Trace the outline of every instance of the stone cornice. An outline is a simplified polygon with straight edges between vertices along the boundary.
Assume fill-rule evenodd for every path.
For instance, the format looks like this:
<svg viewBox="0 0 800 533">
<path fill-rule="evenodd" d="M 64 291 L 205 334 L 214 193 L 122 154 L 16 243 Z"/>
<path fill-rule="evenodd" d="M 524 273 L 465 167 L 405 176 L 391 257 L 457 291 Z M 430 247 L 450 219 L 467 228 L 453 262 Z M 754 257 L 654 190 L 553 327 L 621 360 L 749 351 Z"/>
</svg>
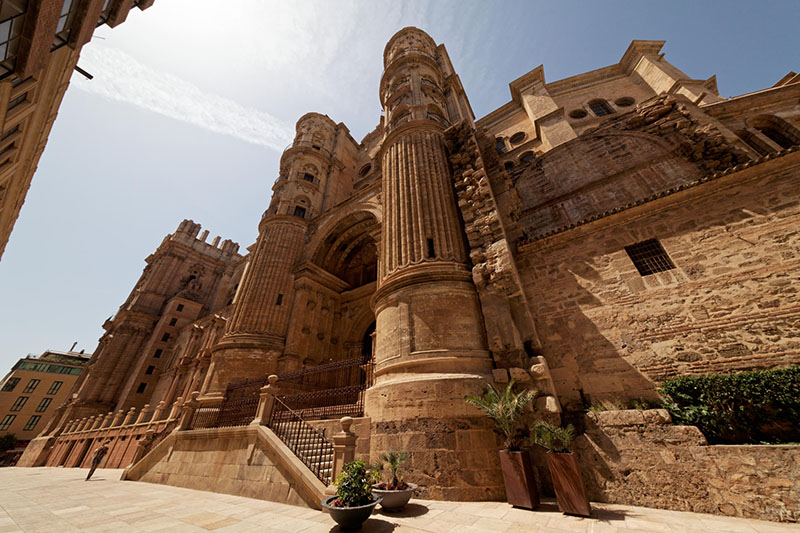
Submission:
<svg viewBox="0 0 800 533">
<path fill-rule="evenodd" d="M 371 305 L 377 312 L 377 308 L 387 296 L 400 289 L 417 284 L 444 281 L 456 281 L 472 283 L 472 275 L 465 265 L 448 261 L 439 261 L 427 260 L 416 264 L 401 267 L 396 271 L 391 273 L 381 281 L 371 301 Z"/>
<path fill-rule="evenodd" d="M 756 179 L 761 175 L 754 168 L 760 170 L 761 165 L 781 159 L 788 159 L 787 164 L 792 164 L 796 158 L 800 162 L 800 157 L 791 155 L 796 153 L 800 148 L 795 146 L 776 154 L 771 154 L 754 161 L 741 164 L 723 171 L 704 176 L 693 182 L 687 183 L 633 202 L 578 221 L 572 224 L 562 226 L 543 234 L 525 240 L 518 243 L 518 248 L 521 253 L 540 247 L 535 245 L 556 235 L 641 206 L 692 188 L 700 186 L 727 176 L 742 173 L 742 178 Z"/>
</svg>

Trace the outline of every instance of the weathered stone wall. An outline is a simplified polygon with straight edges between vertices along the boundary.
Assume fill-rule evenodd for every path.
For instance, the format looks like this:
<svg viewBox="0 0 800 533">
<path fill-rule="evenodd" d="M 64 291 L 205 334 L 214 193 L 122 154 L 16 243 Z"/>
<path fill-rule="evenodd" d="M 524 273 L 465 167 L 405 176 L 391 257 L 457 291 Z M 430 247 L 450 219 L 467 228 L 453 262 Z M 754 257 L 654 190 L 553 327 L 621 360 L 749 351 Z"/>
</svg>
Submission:
<svg viewBox="0 0 800 533">
<path fill-rule="evenodd" d="M 562 402 L 575 404 L 607 397 L 652 397 L 655 384 L 668 377 L 800 364 L 800 308 L 797 304 L 797 289 L 800 278 L 800 201 L 800 153 L 791 153 L 622 212 L 522 246 L 518 252 L 519 269 L 528 300 L 532 303 L 535 324 Z M 677 268 L 641 277 L 623 247 L 651 238 L 658 238 Z"/>
<path fill-rule="evenodd" d="M 198 430 L 174 434 L 125 474 L 123 479 L 128 479 L 231 494 L 302 506 L 313 505 L 320 501 L 324 487 L 288 449 L 281 451 L 282 446 L 275 436 L 259 434 L 262 428 L 245 427 Z"/>
<path fill-rule="evenodd" d="M 370 464 L 370 440 L 371 422 L 368 417 L 360 417 L 354 418 L 350 431 L 357 435 L 355 454 L 355 460 L 362 460 Z M 327 420 L 312 420 L 307 423 L 319 431 L 323 431 L 326 438 L 331 442 L 333 436 L 342 431 L 339 419 L 331 419 Z"/>
<path fill-rule="evenodd" d="M 800 446 L 708 446 L 703 436 L 695 426 L 671 426 L 669 414 L 665 410 L 592 412 L 586 415 L 586 433 L 575 441 L 590 499 L 597 501 L 782 521 L 800 521 Z"/>
</svg>

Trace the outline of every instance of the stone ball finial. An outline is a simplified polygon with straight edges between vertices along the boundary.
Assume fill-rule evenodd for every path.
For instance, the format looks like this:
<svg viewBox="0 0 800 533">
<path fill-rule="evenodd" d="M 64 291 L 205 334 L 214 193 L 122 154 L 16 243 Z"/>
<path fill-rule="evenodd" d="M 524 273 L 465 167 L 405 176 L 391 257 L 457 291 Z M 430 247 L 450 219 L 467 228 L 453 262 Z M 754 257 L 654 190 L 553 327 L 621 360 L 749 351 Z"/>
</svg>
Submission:
<svg viewBox="0 0 800 533">
<path fill-rule="evenodd" d="M 278 377 L 278 376 L 273 374 L 268 377 L 268 382 L 270 386 L 275 386 L 279 378 Z"/>
<path fill-rule="evenodd" d="M 353 418 L 348 416 L 345 416 L 340 419 L 341 428 L 344 433 L 350 433 L 350 428 L 353 422 Z"/>
</svg>

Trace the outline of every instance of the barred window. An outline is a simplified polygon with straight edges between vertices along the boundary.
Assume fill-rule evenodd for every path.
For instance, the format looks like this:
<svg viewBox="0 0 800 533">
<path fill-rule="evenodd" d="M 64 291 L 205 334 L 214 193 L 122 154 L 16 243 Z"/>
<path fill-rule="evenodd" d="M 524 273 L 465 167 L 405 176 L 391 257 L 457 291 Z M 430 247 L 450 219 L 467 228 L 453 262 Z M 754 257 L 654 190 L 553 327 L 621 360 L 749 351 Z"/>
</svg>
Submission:
<svg viewBox="0 0 800 533">
<path fill-rule="evenodd" d="M 634 264 L 640 274 L 644 276 L 673 269 L 676 267 L 659 241 L 655 239 L 650 239 L 630 246 L 626 246 L 625 250 Z"/>
<path fill-rule="evenodd" d="M 601 99 L 595 99 L 597 100 L 590 101 L 588 105 L 594 114 L 599 117 L 612 114 L 615 112 L 605 100 Z"/>
</svg>

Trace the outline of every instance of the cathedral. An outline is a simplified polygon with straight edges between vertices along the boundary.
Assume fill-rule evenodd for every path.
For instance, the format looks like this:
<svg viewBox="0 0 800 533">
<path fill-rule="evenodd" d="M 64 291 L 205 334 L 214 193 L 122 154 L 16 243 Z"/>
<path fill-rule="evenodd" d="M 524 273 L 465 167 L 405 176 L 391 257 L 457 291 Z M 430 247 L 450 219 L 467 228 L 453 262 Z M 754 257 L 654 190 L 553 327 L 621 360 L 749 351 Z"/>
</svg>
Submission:
<svg viewBox="0 0 800 533">
<path fill-rule="evenodd" d="M 244 250 L 185 219 L 148 258 L 140 279 L 105 329 L 88 367 L 50 426 L 30 445 L 21 464 L 80 466 L 97 440 L 113 439 L 108 467 L 130 467 L 130 478 L 202 488 L 203 469 L 221 457 L 211 489 L 313 506 L 312 483 L 282 453 L 284 443 L 325 486 L 335 473 L 331 461 L 313 460 L 281 430 L 280 416 L 296 417 L 322 437 L 317 449 L 335 448 L 340 417 L 351 417 L 356 457 L 373 458 L 390 448 L 409 451 L 408 475 L 430 499 L 479 500 L 503 498 L 496 439 L 486 419 L 463 398 L 480 393 L 489 382 L 503 387 L 511 381 L 537 390 L 536 411 L 568 421 L 603 399 L 657 401 L 659 383 L 671 377 L 800 364 L 800 311 L 796 294 L 800 276 L 800 75 L 791 72 L 764 90 L 731 98 L 719 95 L 715 77 L 691 79 L 664 58 L 662 41 L 633 41 L 617 63 L 561 80 L 547 82 L 542 65 L 511 82 L 509 102 L 478 119 L 445 48 L 420 29 L 408 27 L 394 35 L 383 50 L 384 70 L 378 89 L 383 111 L 374 130 L 359 141 L 329 116 L 311 112 L 298 119 L 294 141 L 282 155 L 272 197 L 260 221 L 257 241 Z M 257 480 L 227 475 L 229 463 L 249 468 L 260 460 L 276 467 Z"/>
</svg>

